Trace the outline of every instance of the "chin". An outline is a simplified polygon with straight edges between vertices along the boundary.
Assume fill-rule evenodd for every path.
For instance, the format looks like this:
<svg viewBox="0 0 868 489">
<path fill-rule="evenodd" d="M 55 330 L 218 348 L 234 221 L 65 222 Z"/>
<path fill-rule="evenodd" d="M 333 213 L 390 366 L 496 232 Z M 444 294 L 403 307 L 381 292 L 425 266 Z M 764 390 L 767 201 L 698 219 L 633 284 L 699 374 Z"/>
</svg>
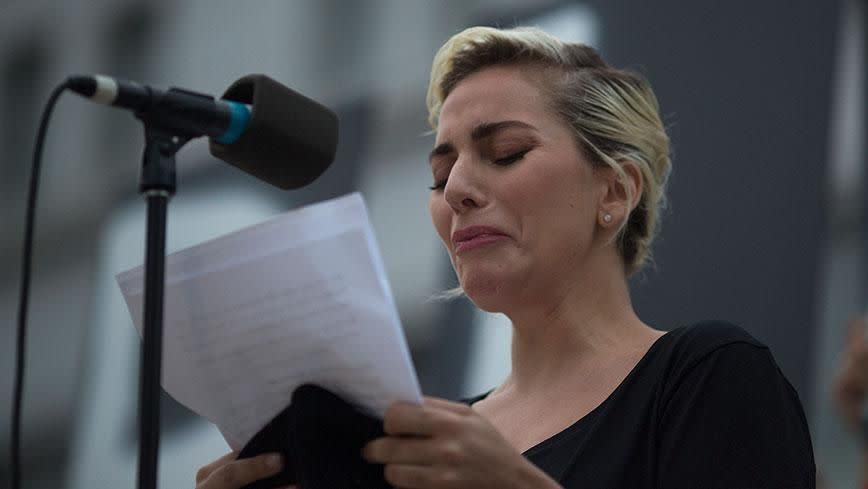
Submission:
<svg viewBox="0 0 868 489">
<path fill-rule="evenodd" d="M 486 312 L 497 313 L 501 313 L 506 309 L 512 295 L 510 292 L 512 288 L 507 285 L 511 282 L 491 276 L 486 277 L 474 277 L 461 280 L 461 284 L 465 294 L 475 305 Z"/>
</svg>

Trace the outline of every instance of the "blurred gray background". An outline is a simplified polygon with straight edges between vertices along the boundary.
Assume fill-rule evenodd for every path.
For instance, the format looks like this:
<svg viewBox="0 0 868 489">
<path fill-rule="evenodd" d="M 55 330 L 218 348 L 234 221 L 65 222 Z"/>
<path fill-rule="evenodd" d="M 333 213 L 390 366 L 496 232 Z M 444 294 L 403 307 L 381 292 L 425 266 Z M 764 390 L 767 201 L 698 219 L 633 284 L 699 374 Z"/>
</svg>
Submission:
<svg viewBox="0 0 868 489">
<path fill-rule="evenodd" d="M 210 157 L 201 140 L 179 152 L 179 192 L 170 205 L 169 252 L 263 220 L 297 206 L 357 190 L 366 196 L 418 373 L 426 394 L 457 398 L 493 387 L 508 369 L 509 324 L 502 317 L 479 313 L 463 300 L 445 304 L 425 301 L 432 293 L 455 285 L 448 261 L 430 225 L 426 205 L 430 178 L 425 157 L 432 144 L 425 122 L 424 96 L 432 54 L 450 35 L 469 25 L 537 25 L 564 38 L 596 45 L 610 63 L 642 72 L 655 87 L 674 146 L 674 167 L 662 234 L 656 245 L 656 265 L 633 280 L 635 304 L 642 318 L 663 331 L 708 317 L 735 321 L 768 345 L 802 399 L 812 428 L 817 460 L 828 488 L 856 487 L 856 441 L 842 429 L 829 398 L 829 384 L 843 345 L 846 319 L 865 310 L 868 297 L 866 276 L 865 97 L 866 4 L 864 0 L 735 2 L 607 0 L 285 1 L 6 0 L 0 4 L 0 394 L 0 485 L 6 485 L 13 376 L 13 351 L 27 180 L 37 119 L 50 90 L 70 73 L 103 73 L 161 86 L 177 86 L 217 95 L 244 73 L 264 73 L 333 108 L 342 120 L 337 162 L 313 185 L 298 192 L 279 192 Z M 135 190 L 143 142 L 141 126 L 128 114 L 64 96 L 55 111 L 46 146 L 38 212 L 24 414 L 25 488 L 133 487 L 135 482 L 138 339 L 113 278 L 115 273 L 142 263 L 145 206 Z M 215 429 L 166 397 L 163 404 L 161 487 L 192 487 L 196 467 L 228 450 Z"/>
</svg>

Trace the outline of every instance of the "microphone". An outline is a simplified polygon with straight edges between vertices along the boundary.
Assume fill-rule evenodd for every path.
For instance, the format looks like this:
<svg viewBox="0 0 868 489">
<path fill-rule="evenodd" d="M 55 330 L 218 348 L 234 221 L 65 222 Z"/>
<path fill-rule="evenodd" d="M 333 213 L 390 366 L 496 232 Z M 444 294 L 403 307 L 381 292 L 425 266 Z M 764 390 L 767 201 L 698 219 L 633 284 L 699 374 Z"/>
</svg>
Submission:
<svg viewBox="0 0 868 489">
<path fill-rule="evenodd" d="M 185 138 L 208 136 L 210 153 L 214 156 L 256 177 L 282 189 L 292 189 L 307 185 L 323 173 L 335 158 L 338 136 L 338 118 L 331 110 L 260 73 L 243 77 L 231 85 L 220 100 L 209 95 L 178 88 L 161 90 L 134 82 L 98 75 L 91 76 L 83 75 L 71 76 L 67 81 L 72 91 L 99 103 L 132 110 L 139 119 Z"/>
<path fill-rule="evenodd" d="M 164 91 L 130 81 L 117 79 L 103 75 L 85 76 L 70 76 L 68 80 L 71 90 L 98 103 L 132 110 L 138 114 L 153 113 L 154 109 L 161 118 L 162 125 L 189 137 L 208 136 L 217 140 L 222 144 L 231 144 L 239 138 L 246 128 L 250 118 L 250 108 L 237 102 L 217 100 L 208 95 L 177 88 Z"/>
</svg>

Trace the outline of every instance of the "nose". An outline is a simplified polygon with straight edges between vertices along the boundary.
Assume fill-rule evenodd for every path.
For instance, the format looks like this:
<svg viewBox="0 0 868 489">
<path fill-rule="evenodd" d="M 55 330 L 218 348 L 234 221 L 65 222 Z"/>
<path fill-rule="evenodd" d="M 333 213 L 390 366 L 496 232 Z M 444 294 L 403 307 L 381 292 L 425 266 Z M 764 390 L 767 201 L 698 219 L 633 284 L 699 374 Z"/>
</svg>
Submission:
<svg viewBox="0 0 868 489">
<path fill-rule="evenodd" d="M 453 165 L 444 189 L 444 195 L 445 199 L 455 213 L 461 214 L 473 209 L 484 207 L 486 202 L 483 180 L 478 167 L 470 158 L 459 158 Z"/>
</svg>

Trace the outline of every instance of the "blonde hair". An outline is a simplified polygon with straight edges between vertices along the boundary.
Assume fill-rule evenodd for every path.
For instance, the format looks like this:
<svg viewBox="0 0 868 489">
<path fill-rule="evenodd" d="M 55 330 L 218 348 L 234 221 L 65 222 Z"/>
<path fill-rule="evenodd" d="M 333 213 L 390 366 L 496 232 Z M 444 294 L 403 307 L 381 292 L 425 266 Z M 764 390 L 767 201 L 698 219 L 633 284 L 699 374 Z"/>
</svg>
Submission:
<svg viewBox="0 0 868 489">
<path fill-rule="evenodd" d="M 453 36 L 437 52 L 432 65 L 430 82 L 426 99 L 429 125 L 436 131 L 442 105 L 455 86 L 467 76 L 484 68 L 497 65 L 542 67 L 541 87 L 553 110 L 561 116 L 573 130 L 578 144 L 593 164 L 612 168 L 622 180 L 628 178 L 622 165 L 630 161 L 640 169 L 643 180 L 642 194 L 636 206 L 622 223 L 617 233 L 618 249 L 628 275 L 638 271 L 651 257 L 651 244 L 658 230 L 660 210 L 665 206 L 665 187 L 671 167 L 669 140 L 660 118 L 658 102 L 648 82 L 641 75 L 609 66 L 594 49 L 584 44 L 566 43 L 536 28 L 497 29 L 486 27 L 471 27 Z M 633 202 L 634 195 L 628 195 L 628 201 Z"/>
</svg>

